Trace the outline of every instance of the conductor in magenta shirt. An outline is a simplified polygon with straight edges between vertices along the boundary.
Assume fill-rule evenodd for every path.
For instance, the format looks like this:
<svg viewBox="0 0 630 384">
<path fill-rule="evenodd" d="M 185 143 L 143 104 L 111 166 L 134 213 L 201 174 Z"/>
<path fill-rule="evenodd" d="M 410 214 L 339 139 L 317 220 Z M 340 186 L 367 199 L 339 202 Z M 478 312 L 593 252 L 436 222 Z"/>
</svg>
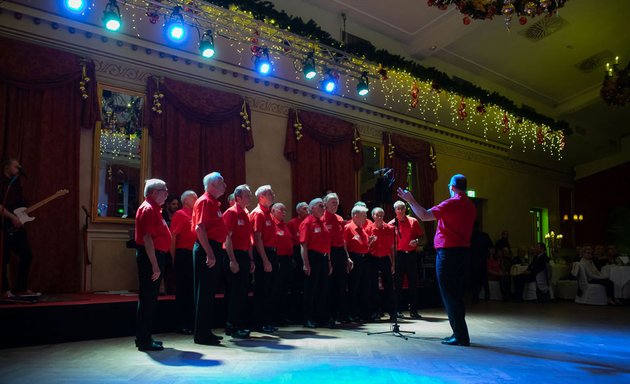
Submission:
<svg viewBox="0 0 630 384">
<path fill-rule="evenodd" d="M 443 338 L 442 343 L 448 345 L 470 346 L 470 340 L 465 315 L 464 293 L 466 282 L 466 276 L 470 266 L 469 246 L 474 222 L 476 218 L 476 210 L 474 205 L 466 195 L 467 183 L 466 177 L 461 174 L 455 174 L 450 180 L 448 185 L 450 198 L 427 210 L 418 204 L 410 192 L 399 188 L 398 195 L 409 203 L 414 213 L 423 221 L 438 221 L 434 242 L 437 254 L 436 259 L 436 270 L 440 291 L 453 333 L 450 337 Z"/>
</svg>

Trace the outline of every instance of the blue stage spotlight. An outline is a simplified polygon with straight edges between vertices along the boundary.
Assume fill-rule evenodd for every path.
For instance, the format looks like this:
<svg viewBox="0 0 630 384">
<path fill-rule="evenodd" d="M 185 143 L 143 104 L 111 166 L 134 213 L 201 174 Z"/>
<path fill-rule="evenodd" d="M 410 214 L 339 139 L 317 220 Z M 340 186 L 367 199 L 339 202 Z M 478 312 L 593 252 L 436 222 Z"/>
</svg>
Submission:
<svg viewBox="0 0 630 384">
<path fill-rule="evenodd" d="M 207 30 L 203 35 L 200 40 L 199 47 L 201 55 L 205 58 L 210 58 L 214 56 L 215 52 L 213 34 L 211 30 Z"/>
<path fill-rule="evenodd" d="M 271 62 L 269 56 L 268 48 L 264 47 L 260 50 L 260 54 L 256 56 L 255 61 L 255 67 L 258 72 L 263 75 L 268 75 L 271 71 L 272 67 Z"/>
<path fill-rule="evenodd" d="M 121 26 L 121 17 L 120 10 L 117 4 L 117 0 L 109 0 L 109 1 L 105 8 L 103 18 L 103 22 L 106 29 L 110 31 L 115 32 L 119 30 Z"/>
<path fill-rule="evenodd" d="M 183 16 L 181 13 L 181 6 L 175 6 L 165 25 L 165 29 L 167 38 L 171 41 L 175 43 L 180 43 L 186 40 L 187 34 Z"/>
<path fill-rule="evenodd" d="M 306 58 L 303 62 L 303 72 L 306 79 L 310 80 L 314 78 L 317 74 L 314 58 L 314 52 L 309 52 Z"/>
<path fill-rule="evenodd" d="M 325 69 L 325 73 L 324 78 L 322 83 L 322 87 L 326 92 L 331 93 L 332 93 L 336 90 L 337 86 L 337 77 L 333 72 L 333 71 L 329 69 Z"/>
<path fill-rule="evenodd" d="M 369 92 L 369 82 L 368 75 L 367 71 L 364 71 L 359 78 L 359 81 L 357 85 L 357 92 L 359 96 L 366 96 Z"/>
<path fill-rule="evenodd" d="M 71 12 L 76 13 L 81 13 L 86 9 L 87 5 L 87 1 L 85 0 L 64 0 L 63 2 L 66 9 Z"/>
</svg>

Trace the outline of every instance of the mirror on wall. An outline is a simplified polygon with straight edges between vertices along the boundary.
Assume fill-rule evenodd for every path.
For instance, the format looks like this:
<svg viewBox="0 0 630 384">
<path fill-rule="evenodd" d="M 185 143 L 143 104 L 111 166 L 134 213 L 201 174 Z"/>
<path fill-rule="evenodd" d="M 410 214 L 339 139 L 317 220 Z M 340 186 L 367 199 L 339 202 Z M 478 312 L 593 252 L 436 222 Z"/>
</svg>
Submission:
<svg viewBox="0 0 630 384">
<path fill-rule="evenodd" d="M 143 193 L 143 181 L 146 175 L 146 169 L 147 131 L 142 121 L 145 98 L 144 94 L 102 84 L 99 84 L 98 89 L 101 121 L 97 123 L 94 136 L 92 202 L 92 220 L 96 222 L 131 223 L 135 218 L 136 211 L 142 201 Z"/>
</svg>

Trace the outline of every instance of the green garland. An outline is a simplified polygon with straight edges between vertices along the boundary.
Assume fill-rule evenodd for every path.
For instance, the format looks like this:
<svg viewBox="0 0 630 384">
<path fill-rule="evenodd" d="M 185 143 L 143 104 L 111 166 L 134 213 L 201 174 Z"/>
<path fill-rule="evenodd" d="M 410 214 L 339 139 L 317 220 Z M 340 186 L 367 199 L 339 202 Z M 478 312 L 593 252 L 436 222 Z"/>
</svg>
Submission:
<svg viewBox="0 0 630 384">
<path fill-rule="evenodd" d="M 273 19 L 278 27 L 322 44 L 345 51 L 373 62 L 381 64 L 385 68 L 407 72 L 418 79 L 432 82 L 437 88 L 462 95 L 467 98 L 475 98 L 487 105 L 495 105 L 516 116 L 520 116 L 538 124 L 545 124 L 553 130 L 562 130 L 566 136 L 572 133 L 567 122 L 555 120 L 529 109 L 516 106 L 513 101 L 495 92 L 491 92 L 467 82 L 457 81 L 445 73 L 437 70 L 432 67 L 427 68 L 413 61 L 391 53 L 383 49 L 378 49 L 369 43 L 358 46 L 344 47 L 344 44 L 336 40 L 328 33 L 324 31 L 311 19 L 306 23 L 300 17 L 289 16 L 285 11 L 277 11 L 271 1 L 261 0 L 203 0 L 209 3 L 228 9 L 233 5 L 244 11 L 251 12 L 254 18 L 261 21 Z"/>
</svg>

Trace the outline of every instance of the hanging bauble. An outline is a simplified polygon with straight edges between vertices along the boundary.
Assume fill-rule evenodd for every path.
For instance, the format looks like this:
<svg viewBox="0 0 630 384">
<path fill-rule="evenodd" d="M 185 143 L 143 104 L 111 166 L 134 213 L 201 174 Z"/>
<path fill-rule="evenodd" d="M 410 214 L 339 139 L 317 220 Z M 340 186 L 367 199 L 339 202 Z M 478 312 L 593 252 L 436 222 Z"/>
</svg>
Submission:
<svg viewBox="0 0 630 384">
<path fill-rule="evenodd" d="M 524 25 L 527 24 L 528 20 L 525 16 L 521 16 L 519 19 L 519 23 L 520 25 Z"/>
<path fill-rule="evenodd" d="M 524 13 L 529 16 L 531 16 L 535 14 L 537 10 L 537 6 L 535 2 L 531 1 L 530 1 L 526 3 L 524 7 Z"/>
<path fill-rule="evenodd" d="M 544 9 L 547 9 L 551 4 L 551 0 L 540 0 L 539 3 L 540 7 Z"/>
<path fill-rule="evenodd" d="M 509 123 L 509 119 L 507 113 L 508 112 L 504 112 L 503 121 L 502 119 L 504 127 L 503 128 L 503 133 L 507 133 L 510 129 Z"/>
<path fill-rule="evenodd" d="M 513 0 L 504 0 L 504 6 L 502 7 L 502 11 L 503 15 L 507 17 L 511 17 L 515 11 L 515 7 L 513 3 Z"/>
<path fill-rule="evenodd" d="M 468 25 L 472 22 L 471 21 L 470 17 L 466 16 L 463 19 L 463 23 L 464 25 Z"/>
<path fill-rule="evenodd" d="M 476 108 L 477 113 L 481 115 L 485 114 L 486 113 L 486 109 L 484 104 L 481 101 L 480 103 Z"/>
</svg>

